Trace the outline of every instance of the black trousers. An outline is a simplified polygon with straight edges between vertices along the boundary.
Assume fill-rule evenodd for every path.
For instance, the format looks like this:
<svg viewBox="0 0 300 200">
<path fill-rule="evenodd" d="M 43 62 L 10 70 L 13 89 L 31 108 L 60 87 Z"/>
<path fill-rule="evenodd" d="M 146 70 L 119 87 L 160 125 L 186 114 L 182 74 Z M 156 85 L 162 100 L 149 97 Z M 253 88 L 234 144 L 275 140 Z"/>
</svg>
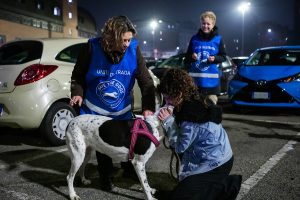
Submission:
<svg viewBox="0 0 300 200">
<path fill-rule="evenodd" d="M 108 179 L 112 177 L 113 171 L 113 166 L 112 159 L 108 156 L 104 154 L 100 153 L 97 150 L 96 152 L 96 156 L 98 164 L 98 170 L 100 177 L 100 178 L 104 179 Z"/>
<path fill-rule="evenodd" d="M 179 183 L 175 188 L 171 194 L 169 199 L 174 200 L 231 200 L 235 199 L 239 191 L 242 179 L 241 175 L 229 175 L 233 165 L 233 156 L 229 161 L 215 169 L 205 173 L 200 174 L 192 175 L 179 182 Z"/>
<path fill-rule="evenodd" d="M 108 156 L 97 151 L 96 150 L 96 155 L 98 166 L 98 173 L 99 171 L 100 178 L 105 179 L 111 178 L 113 175 L 113 166 L 112 159 Z M 123 162 L 121 163 L 121 167 L 126 171 L 130 171 L 130 172 L 134 171 L 133 165 L 129 161 L 127 162 Z M 132 113 L 131 112 L 132 118 L 135 118 L 134 114 Z M 133 94 L 134 93 L 130 94 L 133 95 Z M 133 101 L 132 104 L 133 106 Z"/>
<path fill-rule="evenodd" d="M 108 156 L 97 151 L 96 152 L 96 156 L 98 164 L 98 170 L 100 177 L 100 178 L 105 179 L 111 178 L 113 175 L 113 166 L 112 159 Z M 121 162 L 121 166 L 124 170 L 126 175 L 131 176 L 136 173 L 135 172 L 134 167 L 130 161 L 126 162 Z"/>
</svg>

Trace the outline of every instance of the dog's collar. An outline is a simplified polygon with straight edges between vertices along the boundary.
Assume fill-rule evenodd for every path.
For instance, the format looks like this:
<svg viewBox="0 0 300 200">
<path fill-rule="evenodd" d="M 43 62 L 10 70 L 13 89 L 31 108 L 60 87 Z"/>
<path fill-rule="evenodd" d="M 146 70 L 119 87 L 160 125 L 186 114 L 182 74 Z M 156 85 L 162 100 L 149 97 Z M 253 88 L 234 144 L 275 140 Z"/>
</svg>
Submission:
<svg viewBox="0 0 300 200">
<path fill-rule="evenodd" d="M 156 147 L 160 144 L 156 137 L 149 131 L 145 123 L 142 119 L 138 118 L 136 119 L 135 119 L 133 127 L 131 130 L 132 134 L 131 138 L 131 142 L 129 151 L 129 155 L 128 159 L 131 160 L 133 159 L 134 155 L 134 148 L 137 140 L 137 136 L 140 134 L 141 134 L 147 137 L 154 143 Z M 140 127 L 141 125 L 141 129 Z"/>
</svg>

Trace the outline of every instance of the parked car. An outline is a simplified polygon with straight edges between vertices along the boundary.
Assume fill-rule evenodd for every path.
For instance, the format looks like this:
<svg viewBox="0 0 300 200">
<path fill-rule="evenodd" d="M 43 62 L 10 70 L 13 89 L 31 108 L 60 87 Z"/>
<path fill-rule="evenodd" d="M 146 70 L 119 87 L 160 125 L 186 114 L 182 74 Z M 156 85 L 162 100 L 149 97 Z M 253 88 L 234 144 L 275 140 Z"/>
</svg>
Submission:
<svg viewBox="0 0 300 200">
<path fill-rule="evenodd" d="M 285 107 L 300 108 L 300 46 L 280 46 L 276 47 L 273 47 L 257 49 L 254 53 L 252 53 L 247 61 L 240 66 L 234 78 L 230 81 L 228 94 L 233 104 L 239 106 L 274 107 Z"/>
<path fill-rule="evenodd" d="M 167 59 L 160 64 L 156 67 L 151 69 L 154 74 L 160 79 L 161 79 L 168 68 L 178 68 L 183 69 L 184 67 L 185 54 L 178 54 Z M 235 72 L 235 66 L 230 57 L 226 55 L 226 61 L 223 62 L 219 65 L 221 77 L 221 91 L 220 95 L 224 95 L 227 94 L 227 90 L 229 81 L 233 76 Z"/>
<path fill-rule="evenodd" d="M 144 57 L 145 63 L 146 63 L 146 67 L 149 68 L 153 66 L 156 66 L 157 64 L 157 62 L 155 58 L 153 57 Z"/>
<path fill-rule="evenodd" d="M 165 58 L 156 58 L 156 59 L 152 57 L 145 57 L 146 66 L 148 69 L 152 69 L 156 67 L 160 64 L 165 60 L 167 59 Z"/>
<path fill-rule="evenodd" d="M 232 57 L 232 60 L 236 66 L 238 66 L 247 60 L 249 57 L 245 56 L 240 56 L 236 57 Z"/>
<path fill-rule="evenodd" d="M 61 145 L 65 143 L 65 129 L 69 122 L 76 114 L 73 108 L 69 106 L 71 73 L 76 62 L 79 51 L 83 44 L 87 42 L 87 39 L 38 39 L 14 41 L 1 46 L 0 53 L 0 126 L 6 126 L 14 128 L 33 129 L 39 129 L 52 145 Z M 134 89 L 134 111 L 137 112 L 141 110 L 141 93 L 136 83 Z M 151 72 L 155 85 L 159 81 Z"/>
</svg>

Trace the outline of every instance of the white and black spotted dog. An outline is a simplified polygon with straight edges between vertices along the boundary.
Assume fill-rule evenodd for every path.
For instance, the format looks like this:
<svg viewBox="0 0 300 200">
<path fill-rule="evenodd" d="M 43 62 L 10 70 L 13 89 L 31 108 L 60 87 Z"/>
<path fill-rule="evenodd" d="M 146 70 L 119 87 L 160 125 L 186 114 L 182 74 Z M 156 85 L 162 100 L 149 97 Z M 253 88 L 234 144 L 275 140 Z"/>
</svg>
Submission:
<svg viewBox="0 0 300 200">
<path fill-rule="evenodd" d="M 75 176 L 78 170 L 83 184 L 86 185 L 91 183 L 91 181 L 85 178 L 84 173 L 85 167 L 90 158 L 92 150 L 95 150 L 112 158 L 113 162 L 125 162 L 130 159 L 134 167 L 147 199 L 156 199 L 151 195 L 155 193 L 155 189 L 151 188 L 148 183 L 145 169 L 145 165 L 156 149 L 156 144 L 152 140 L 160 141 L 163 138 L 159 136 L 158 126 L 160 125 L 157 114 L 147 117 L 146 120 L 139 121 L 129 120 L 113 120 L 109 117 L 93 115 L 82 115 L 75 118 L 69 123 L 66 133 L 66 143 L 70 153 L 71 161 L 71 167 L 67 178 L 70 200 L 79 200 L 80 198 L 75 192 L 73 184 Z M 144 134 L 145 130 L 136 131 L 138 130 L 131 131 L 133 126 L 134 127 L 139 129 L 145 126 L 144 121 L 155 138 L 146 137 Z M 133 132 L 139 132 L 143 134 L 140 136 L 131 137 Z M 134 146 L 134 150 L 132 152 L 130 148 Z M 132 143 L 131 141 L 137 139 Z M 132 158 L 129 157 L 133 154 Z"/>
</svg>

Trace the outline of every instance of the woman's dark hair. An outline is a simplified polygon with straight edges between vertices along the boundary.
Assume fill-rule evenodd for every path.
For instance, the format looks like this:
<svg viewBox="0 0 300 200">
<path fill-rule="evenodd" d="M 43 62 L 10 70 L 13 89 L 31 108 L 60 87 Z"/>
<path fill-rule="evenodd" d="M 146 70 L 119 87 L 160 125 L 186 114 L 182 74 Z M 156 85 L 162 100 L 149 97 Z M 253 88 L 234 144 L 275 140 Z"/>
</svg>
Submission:
<svg viewBox="0 0 300 200">
<path fill-rule="evenodd" d="M 190 100 L 192 96 L 194 98 L 197 93 L 197 87 L 194 82 L 194 81 L 190 75 L 185 71 L 180 69 L 169 69 L 165 74 L 162 79 L 158 87 L 158 91 L 163 94 L 165 94 L 173 98 L 179 97 L 181 95 L 182 99 L 187 101 Z"/>
<path fill-rule="evenodd" d="M 127 32 L 131 32 L 135 36 L 137 32 L 132 23 L 126 16 L 116 16 L 109 19 L 108 20 L 105 24 L 102 30 L 102 46 L 105 52 L 111 52 L 116 49 L 120 49 L 122 44 L 122 35 Z"/>
</svg>

